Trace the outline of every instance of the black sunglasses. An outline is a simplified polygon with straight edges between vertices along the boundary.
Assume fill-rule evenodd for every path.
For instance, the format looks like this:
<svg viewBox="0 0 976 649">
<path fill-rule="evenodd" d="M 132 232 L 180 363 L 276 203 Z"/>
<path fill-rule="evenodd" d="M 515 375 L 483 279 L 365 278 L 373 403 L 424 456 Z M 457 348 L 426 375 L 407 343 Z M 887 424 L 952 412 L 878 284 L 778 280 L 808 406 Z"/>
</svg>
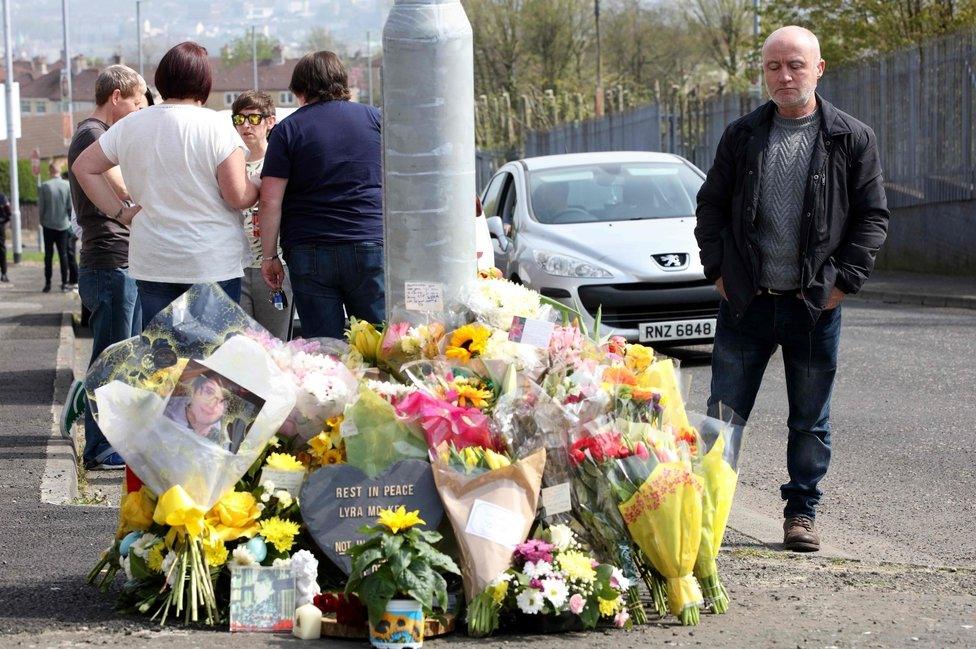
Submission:
<svg viewBox="0 0 976 649">
<path fill-rule="evenodd" d="M 232 115 L 232 121 L 235 126 L 241 126 L 247 121 L 253 126 L 259 125 L 267 116 L 260 114 L 244 114 L 236 113 Z"/>
</svg>

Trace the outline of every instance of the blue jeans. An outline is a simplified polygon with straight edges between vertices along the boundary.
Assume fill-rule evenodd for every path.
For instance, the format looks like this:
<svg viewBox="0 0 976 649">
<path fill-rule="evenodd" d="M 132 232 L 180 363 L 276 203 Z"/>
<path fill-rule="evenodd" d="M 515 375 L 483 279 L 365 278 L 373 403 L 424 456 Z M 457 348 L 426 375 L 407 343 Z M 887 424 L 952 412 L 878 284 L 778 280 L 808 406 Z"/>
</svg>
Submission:
<svg viewBox="0 0 976 649">
<path fill-rule="evenodd" d="M 136 284 L 125 268 L 107 269 L 92 269 L 81 267 L 79 271 L 79 292 L 82 302 L 90 312 L 90 326 L 92 334 L 93 345 L 89 367 L 108 346 L 139 334 L 141 326 L 141 316 Z M 85 464 L 89 465 L 101 462 L 114 451 L 100 430 L 88 405 L 85 412 L 85 445 L 83 456 Z"/>
<path fill-rule="evenodd" d="M 822 312 L 816 323 L 812 325 L 804 302 L 793 295 L 781 296 L 760 295 L 755 298 L 740 321 L 733 325 L 727 302 L 721 302 L 712 357 L 711 394 L 708 401 L 709 414 L 716 417 L 721 405 L 732 408 L 745 421 L 751 413 L 768 361 L 778 346 L 782 347 L 789 409 L 788 421 L 787 466 L 789 482 L 781 486 L 781 496 L 786 501 L 784 516 L 803 515 L 814 519 L 816 506 L 822 494 L 817 485 L 826 473 L 831 455 L 830 430 L 830 402 L 836 369 L 841 325 L 841 308 Z"/>
<path fill-rule="evenodd" d="M 172 283 L 137 280 L 138 292 L 142 310 L 142 329 L 146 328 L 155 316 L 190 288 L 192 284 Z M 240 302 L 241 288 L 241 279 L 239 277 L 217 283 L 234 303 Z"/>
<path fill-rule="evenodd" d="M 320 337 L 343 338 L 345 326 L 345 314 L 377 324 L 385 320 L 383 244 L 370 242 L 360 243 L 300 245 L 289 248 L 285 254 L 296 307 L 302 325 L 302 336 L 306 338 Z"/>
</svg>

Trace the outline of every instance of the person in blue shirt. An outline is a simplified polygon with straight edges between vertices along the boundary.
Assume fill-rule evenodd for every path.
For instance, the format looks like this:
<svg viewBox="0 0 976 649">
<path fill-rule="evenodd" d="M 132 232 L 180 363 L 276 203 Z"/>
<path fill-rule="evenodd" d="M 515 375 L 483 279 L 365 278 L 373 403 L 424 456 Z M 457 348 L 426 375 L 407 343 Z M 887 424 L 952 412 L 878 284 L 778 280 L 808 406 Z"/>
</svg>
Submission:
<svg viewBox="0 0 976 649">
<path fill-rule="evenodd" d="M 287 265 L 303 336 L 343 338 L 346 315 L 376 323 L 384 321 L 381 116 L 376 108 L 350 101 L 347 73 L 336 54 L 326 50 L 305 55 L 296 65 L 289 87 L 302 106 L 276 126 L 270 137 L 262 171 L 259 210 L 262 244 L 262 276 L 271 289 L 280 289 L 285 272 L 277 253 L 279 239 Z"/>
</svg>

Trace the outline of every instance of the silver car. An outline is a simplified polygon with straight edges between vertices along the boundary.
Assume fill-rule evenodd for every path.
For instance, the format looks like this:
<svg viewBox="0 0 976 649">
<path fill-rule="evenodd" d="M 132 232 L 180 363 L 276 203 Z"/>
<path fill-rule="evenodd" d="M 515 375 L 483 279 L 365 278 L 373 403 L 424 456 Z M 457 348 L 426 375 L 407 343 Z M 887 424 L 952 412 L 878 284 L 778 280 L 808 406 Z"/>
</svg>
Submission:
<svg viewBox="0 0 976 649">
<path fill-rule="evenodd" d="M 482 201 L 494 247 L 495 265 L 508 277 L 582 312 L 586 326 L 593 327 L 598 311 L 601 315 L 601 334 L 613 334 L 658 347 L 710 343 L 714 337 L 719 296 L 713 284 L 705 279 L 694 234 L 696 195 L 705 175 L 685 159 L 671 154 L 643 152 L 604 152 L 537 157 L 509 162 L 497 171 L 483 191 Z"/>
</svg>

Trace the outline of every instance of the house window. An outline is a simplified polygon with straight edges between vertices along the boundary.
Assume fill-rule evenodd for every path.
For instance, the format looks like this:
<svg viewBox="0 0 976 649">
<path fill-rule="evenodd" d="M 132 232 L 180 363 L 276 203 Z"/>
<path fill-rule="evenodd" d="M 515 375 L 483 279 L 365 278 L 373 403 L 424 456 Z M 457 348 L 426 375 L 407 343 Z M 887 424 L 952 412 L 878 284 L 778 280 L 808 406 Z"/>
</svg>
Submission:
<svg viewBox="0 0 976 649">
<path fill-rule="evenodd" d="M 47 112 L 47 106 L 45 101 L 37 101 L 35 104 L 35 113 L 42 114 Z"/>
<path fill-rule="evenodd" d="M 282 105 L 290 105 L 294 103 L 295 99 L 293 93 L 289 91 L 283 91 L 279 93 L 278 102 Z"/>
<path fill-rule="evenodd" d="M 224 100 L 227 107 L 231 107 L 236 99 L 240 96 L 241 92 L 225 92 Z"/>
<path fill-rule="evenodd" d="M 28 100 L 21 100 L 20 104 L 20 108 L 22 113 L 31 113 L 31 102 Z"/>
</svg>

